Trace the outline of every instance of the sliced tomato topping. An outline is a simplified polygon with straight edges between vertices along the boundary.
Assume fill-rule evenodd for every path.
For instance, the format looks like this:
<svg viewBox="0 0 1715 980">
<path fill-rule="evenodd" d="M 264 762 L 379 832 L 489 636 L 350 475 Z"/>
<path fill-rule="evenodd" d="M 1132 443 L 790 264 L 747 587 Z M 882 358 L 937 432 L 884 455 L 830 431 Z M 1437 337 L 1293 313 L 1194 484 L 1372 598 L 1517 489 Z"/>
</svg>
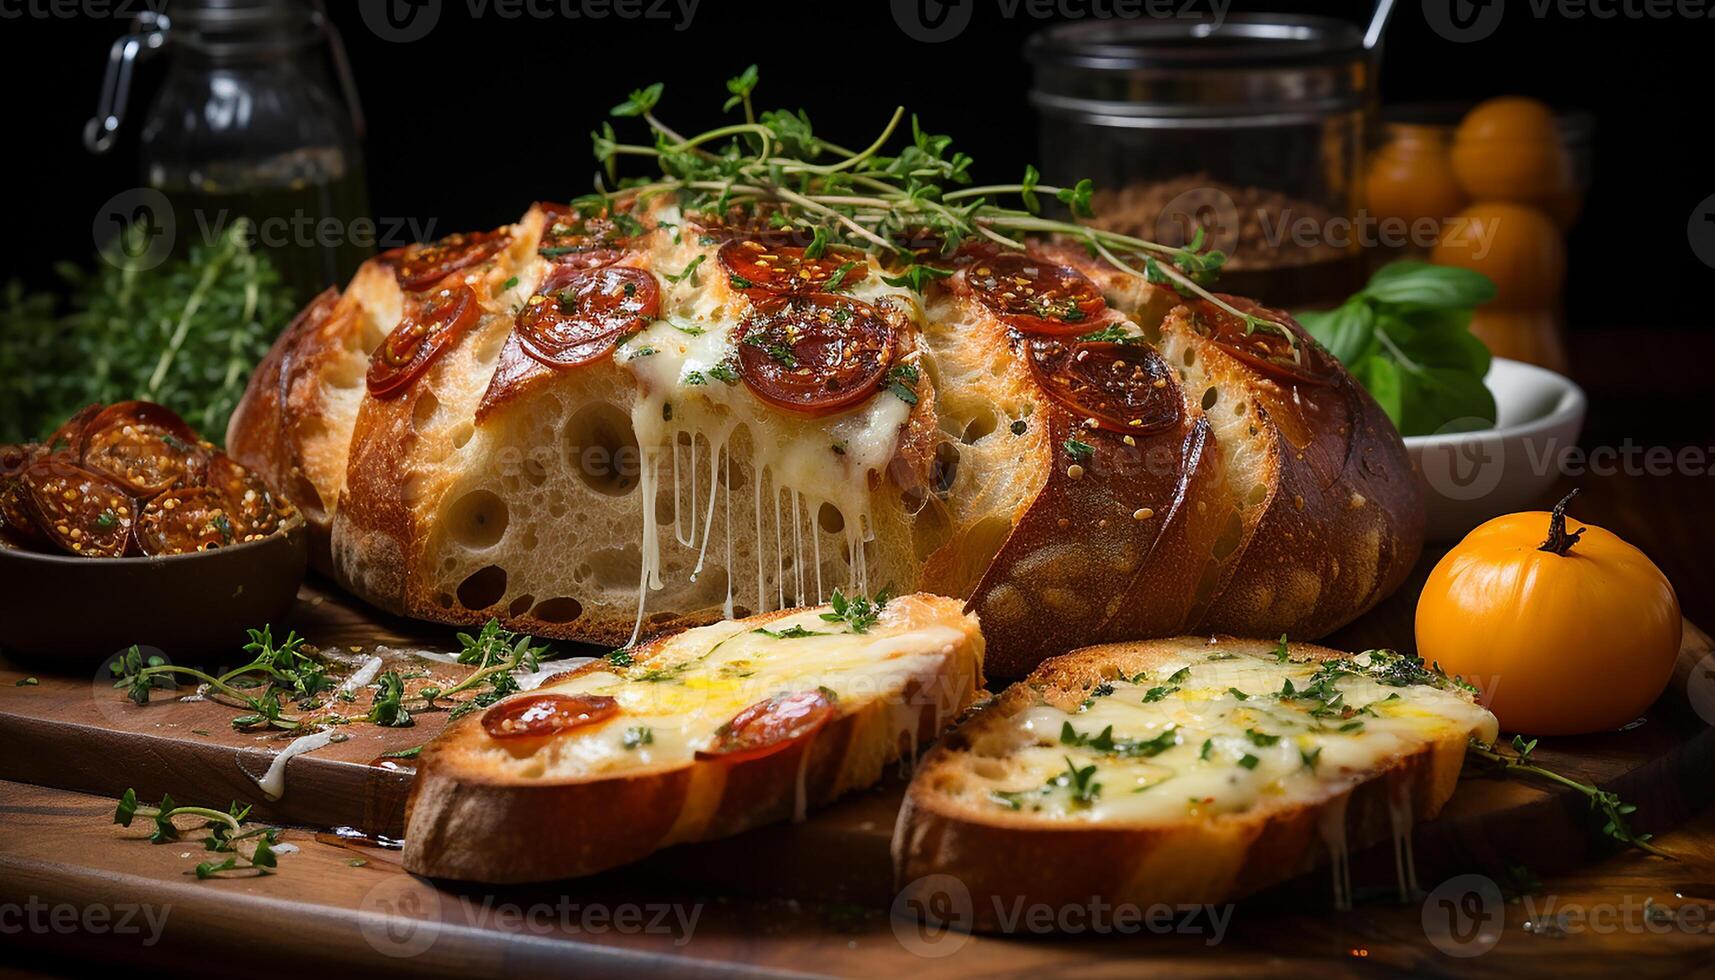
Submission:
<svg viewBox="0 0 1715 980">
<path fill-rule="evenodd" d="M 1099 428 L 1126 434 L 1146 434 L 1177 425 L 1183 414 L 1182 396 L 1172 370 L 1157 352 L 1147 345 L 1097 342 L 1072 345 L 1044 339 L 1031 342 L 1029 356 L 1030 367 L 1047 395 L 1081 420 L 1094 419 Z"/>
<path fill-rule="evenodd" d="M 55 431 L 44 444 L 49 451 L 67 450 L 74 457 L 81 456 L 83 448 L 83 438 L 88 422 L 103 410 L 104 406 L 99 403 L 94 403 L 79 410 Z"/>
<path fill-rule="evenodd" d="M 22 475 L 26 506 L 37 530 L 59 547 L 72 554 L 90 557 L 118 557 L 124 554 L 130 541 L 136 506 L 123 484 L 104 474 L 59 458 L 47 457 L 32 463 Z"/>
<path fill-rule="evenodd" d="M 1093 282 L 1076 269 L 1055 264 L 1021 252 L 1005 252 L 989 256 L 979 256 L 966 270 L 967 281 L 975 294 L 987 307 L 1023 332 L 1056 336 L 1084 333 L 1095 329 L 1106 308 L 1105 300 Z"/>
<path fill-rule="evenodd" d="M 718 256 L 734 287 L 754 297 L 776 294 L 797 294 L 829 291 L 850 286 L 868 275 L 868 261 L 862 254 L 849 249 L 829 248 L 815 258 L 806 257 L 803 246 L 777 245 L 753 239 L 728 241 L 720 248 Z"/>
<path fill-rule="evenodd" d="M 164 492 L 146 504 L 136 525 L 136 540 L 144 554 L 152 556 L 174 555 L 204 551 L 227 546 L 239 539 L 228 513 L 224 496 L 208 488 L 175 488 Z"/>
<path fill-rule="evenodd" d="M 510 236 L 503 231 L 489 232 L 455 233 L 430 244 L 414 244 L 387 254 L 383 259 L 392 264 L 401 287 L 408 291 L 421 291 L 433 286 L 452 273 L 484 262 L 510 244 Z"/>
<path fill-rule="evenodd" d="M 753 393 L 764 401 L 781 408 L 809 414 L 826 414 L 861 402 L 876 390 L 890 365 L 894 344 L 894 329 L 875 307 L 851 298 L 827 294 L 808 294 L 800 296 L 772 296 L 757 302 L 737 331 L 740 374 Z"/>
<path fill-rule="evenodd" d="M 776 753 L 813 734 L 838 714 L 828 695 L 818 690 L 775 696 L 747 707 L 719 729 L 709 748 L 696 750 L 697 759 L 737 762 L 759 758 Z"/>
<path fill-rule="evenodd" d="M 624 266 L 585 270 L 562 267 L 551 271 L 517 320 L 516 334 L 528 354 L 553 367 L 570 367 L 589 362 L 612 351 L 622 336 L 642 329 L 659 311 L 659 287 L 652 273 Z"/>
<path fill-rule="evenodd" d="M 488 735 L 496 739 L 519 738 L 543 738 L 605 721 L 621 712 L 617 701 L 611 697 L 596 695 L 537 694 L 511 698 L 493 706 L 484 713 L 481 723 Z"/>
<path fill-rule="evenodd" d="M 9 533 L 15 542 L 22 544 L 40 540 L 41 536 L 26 505 L 26 493 L 22 479 L 23 470 L 47 454 L 45 447 L 34 445 L 0 445 L 0 532 Z"/>
<path fill-rule="evenodd" d="M 187 423 L 171 410 L 153 403 L 133 401 L 114 404 L 99 412 L 86 423 L 81 434 L 83 465 L 119 480 L 136 496 L 148 497 L 174 486 L 201 484 L 209 455 Z"/>
<path fill-rule="evenodd" d="M 260 477 L 223 453 L 218 453 L 211 459 L 207 473 L 206 486 L 221 496 L 236 540 L 242 541 L 274 533 L 281 525 L 282 515 L 268 488 Z"/>
<path fill-rule="evenodd" d="M 1262 306 L 1248 299 L 1223 295 L 1221 299 L 1241 312 L 1286 326 L 1290 334 L 1268 324 L 1254 325 L 1206 300 L 1192 304 L 1196 325 L 1224 349 L 1246 363 L 1278 378 L 1293 382 L 1331 384 L 1339 375 L 1333 359 L 1302 332 L 1288 314 Z"/>
<path fill-rule="evenodd" d="M 576 207 L 560 204 L 543 202 L 538 204 L 547 217 L 538 247 L 538 255 L 556 263 L 579 269 L 597 268 L 610 264 L 623 256 L 628 239 L 641 230 L 633 218 L 619 217 L 602 207 Z M 629 229 L 621 225 L 633 225 Z"/>
<path fill-rule="evenodd" d="M 481 307 L 471 290 L 463 284 L 455 284 L 413 303 L 408 301 L 406 315 L 373 354 L 367 376 L 368 391 L 376 398 L 387 398 L 401 390 L 422 373 L 442 351 L 462 336 L 480 317 Z"/>
</svg>

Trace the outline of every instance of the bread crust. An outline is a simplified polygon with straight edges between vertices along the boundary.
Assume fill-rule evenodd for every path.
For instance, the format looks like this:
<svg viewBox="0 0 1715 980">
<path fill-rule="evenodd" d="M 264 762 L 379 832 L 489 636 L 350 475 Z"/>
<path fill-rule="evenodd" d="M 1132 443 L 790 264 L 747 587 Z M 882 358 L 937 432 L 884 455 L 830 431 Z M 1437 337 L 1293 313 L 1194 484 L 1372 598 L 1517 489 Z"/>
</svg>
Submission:
<svg viewBox="0 0 1715 980">
<path fill-rule="evenodd" d="M 928 875 L 952 875 L 969 890 L 973 930 L 1001 931 L 1009 910 L 1038 904 L 1058 909 L 1100 900 L 1139 906 L 1219 903 L 1235 900 L 1303 873 L 1326 861 L 1329 849 L 1319 830 L 1324 820 L 1344 809 L 1345 840 L 1352 851 L 1387 840 L 1392 832 L 1391 805 L 1407 799 L 1414 822 L 1434 818 L 1453 793 L 1464 758 L 1466 737 L 1456 731 L 1370 771 L 1347 773 L 1328 781 L 1320 798 L 1307 804 L 1259 806 L 1240 814 L 1148 824 L 1071 825 L 1048 816 L 969 804 L 934 791 L 939 777 L 957 767 L 957 755 L 982 731 L 1031 706 L 1038 697 L 1071 708 L 1100 682 L 1154 668 L 1189 649 L 1206 652 L 1215 638 L 1112 644 L 1084 649 L 1047 661 L 952 732 L 924 759 L 906 794 L 893 843 L 896 885 L 908 890 Z M 1242 655 L 1267 655 L 1274 644 L 1221 637 L 1221 650 Z M 1294 642 L 1291 656 L 1321 661 L 1343 659 L 1346 653 Z"/>
<path fill-rule="evenodd" d="M 541 881 L 585 875 L 627 863 L 672 844 L 721 838 L 797 816 L 800 779 L 806 807 L 819 808 L 848 791 L 874 784 L 887 764 L 933 740 L 982 687 L 983 636 L 974 618 L 962 612 L 958 600 L 918 595 L 893 600 L 909 611 L 911 628 L 950 627 L 961 637 L 946 647 L 937 676 L 913 678 L 898 698 L 839 704 L 840 713 L 813 736 L 773 754 L 734 763 L 700 760 L 579 778 L 525 780 L 496 773 L 474 758 L 474 750 L 491 743 L 476 712 L 456 721 L 423 750 L 407 808 L 405 868 L 427 876 L 501 883 Z M 759 626 L 805 610 L 794 608 L 753 617 L 745 622 Z M 646 663 L 664 640 L 633 649 L 634 662 Z"/>
</svg>

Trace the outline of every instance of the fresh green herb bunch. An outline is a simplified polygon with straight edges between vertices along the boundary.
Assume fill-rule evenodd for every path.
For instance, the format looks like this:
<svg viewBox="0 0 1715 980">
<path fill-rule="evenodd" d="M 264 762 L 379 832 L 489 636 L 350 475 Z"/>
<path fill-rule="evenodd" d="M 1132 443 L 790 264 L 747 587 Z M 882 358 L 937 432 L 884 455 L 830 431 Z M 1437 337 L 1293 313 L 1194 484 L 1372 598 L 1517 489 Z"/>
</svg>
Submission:
<svg viewBox="0 0 1715 980">
<path fill-rule="evenodd" d="M 1297 313 L 1298 321 L 1367 388 L 1404 436 L 1492 427 L 1496 418 L 1495 400 L 1483 381 L 1492 360 L 1489 350 L 1468 328 L 1475 308 L 1493 299 L 1495 284 L 1477 272 L 1416 262 L 1396 262 L 1377 271 L 1366 287 L 1333 311 Z"/>
<path fill-rule="evenodd" d="M 218 441 L 252 371 L 294 312 L 296 299 L 267 259 L 248 249 L 248 225 L 239 221 L 216 241 L 194 247 L 188 259 L 173 260 L 151 270 L 139 269 L 122 248 L 110 251 L 92 274 L 66 262 L 57 268 L 69 286 L 71 312 L 59 316 L 54 296 L 26 293 L 17 282 L 7 286 L 0 304 L 0 375 L 8 380 L 0 389 L 0 443 L 38 440 L 84 404 L 141 398 L 170 406 L 206 437 Z"/>
<path fill-rule="evenodd" d="M 759 76 L 754 65 L 727 82 L 726 111 L 741 110 L 743 120 L 687 137 L 667 125 L 654 112 L 664 92 L 660 82 L 637 90 L 610 112 L 614 117 L 642 119 L 650 131 L 649 143 L 622 142 L 611 121 L 592 134 L 595 154 L 611 182 L 642 200 L 673 193 L 684 211 L 723 215 L 735 208 L 800 237 L 815 256 L 833 244 L 872 252 L 899 272 L 884 281 L 921 291 L 928 282 L 952 274 L 918 250 L 937 247 L 943 258 L 969 240 L 1022 250 L 1026 236 L 1059 235 L 1078 242 L 1118 270 L 1207 300 L 1255 329 L 1270 329 L 1296 341 L 1296 334 L 1281 324 L 1236 310 L 1206 290 L 1226 258 L 1220 251 L 1205 251 L 1201 238 L 1181 249 L 1043 215 L 1043 198 L 1057 200 L 1076 218 L 1089 217 L 1093 185 L 1086 179 L 1066 188 L 1043 184 L 1032 166 L 1018 183 L 975 185 L 970 174 L 972 158 L 951 148 L 951 137 L 928 133 L 912 115 L 909 142 L 895 152 L 887 151 L 905 119 L 905 108 L 897 108 L 878 136 L 866 147 L 854 151 L 818 136 L 804 110 L 757 110 L 752 100 Z M 618 165 L 628 156 L 651 161 L 659 176 L 620 180 Z"/>
</svg>

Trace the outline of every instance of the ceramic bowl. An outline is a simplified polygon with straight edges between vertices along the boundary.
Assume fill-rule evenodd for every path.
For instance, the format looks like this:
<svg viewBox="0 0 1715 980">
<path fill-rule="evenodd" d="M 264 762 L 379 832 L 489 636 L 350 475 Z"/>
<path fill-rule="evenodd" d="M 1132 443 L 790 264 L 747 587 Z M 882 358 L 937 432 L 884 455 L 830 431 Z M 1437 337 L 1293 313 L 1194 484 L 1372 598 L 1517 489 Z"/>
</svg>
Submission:
<svg viewBox="0 0 1715 980">
<path fill-rule="evenodd" d="M 305 573 L 309 549 L 304 521 L 296 516 L 281 531 L 261 540 L 203 552 L 159 557 L 89 558 L 0 547 L 0 646 L 10 655 L 45 664 L 94 664 L 133 644 L 155 648 L 177 662 L 214 657 L 235 657 L 246 640 L 246 630 L 277 622 L 292 606 Z"/>
<path fill-rule="evenodd" d="M 1536 365 L 1496 357 L 1485 380 L 1497 403 L 1497 425 L 1486 430 L 1406 437 L 1404 441 L 1423 488 L 1427 511 L 1426 536 L 1432 541 L 1454 541 L 1488 519 L 1510 512 L 1547 507 L 1545 498 L 1558 477 L 1560 455 L 1577 444 L 1586 412 L 1586 396 L 1572 380 Z"/>
</svg>

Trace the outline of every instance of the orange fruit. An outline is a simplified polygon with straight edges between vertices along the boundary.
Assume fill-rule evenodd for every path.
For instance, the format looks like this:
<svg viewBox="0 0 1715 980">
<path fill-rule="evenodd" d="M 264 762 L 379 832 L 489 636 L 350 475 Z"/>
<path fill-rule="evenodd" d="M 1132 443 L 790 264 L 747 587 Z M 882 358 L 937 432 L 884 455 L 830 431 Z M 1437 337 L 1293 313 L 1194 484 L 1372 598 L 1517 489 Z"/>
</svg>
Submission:
<svg viewBox="0 0 1715 980">
<path fill-rule="evenodd" d="M 1422 219 L 1444 220 L 1457 212 L 1466 204 L 1467 198 L 1453 170 L 1448 137 L 1430 126 L 1397 126 L 1392 129 L 1393 138 L 1372 157 L 1366 176 L 1366 210 L 1372 218 L 1409 224 Z"/>
<path fill-rule="evenodd" d="M 1566 252 L 1558 227 L 1541 211 L 1530 206 L 1501 202 L 1483 202 L 1468 207 L 1448 221 L 1429 259 L 1435 264 L 1466 268 L 1485 275 L 1496 284 L 1497 295 L 1489 306 L 1495 309 L 1532 310 L 1552 310 L 1559 302 L 1566 274 Z"/>
<path fill-rule="evenodd" d="M 1483 102 L 1468 113 L 1455 132 L 1450 161 L 1461 187 L 1473 200 L 1492 200 L 1535 205 L 1553 217 L 1561 228 L 1569 227 L 1581 203 L 1574 180 L 1571 157 L 1559 132 L 1552 110 L 1541 102 L 1523 97 L 1502 97 Z"/>
</svg>

